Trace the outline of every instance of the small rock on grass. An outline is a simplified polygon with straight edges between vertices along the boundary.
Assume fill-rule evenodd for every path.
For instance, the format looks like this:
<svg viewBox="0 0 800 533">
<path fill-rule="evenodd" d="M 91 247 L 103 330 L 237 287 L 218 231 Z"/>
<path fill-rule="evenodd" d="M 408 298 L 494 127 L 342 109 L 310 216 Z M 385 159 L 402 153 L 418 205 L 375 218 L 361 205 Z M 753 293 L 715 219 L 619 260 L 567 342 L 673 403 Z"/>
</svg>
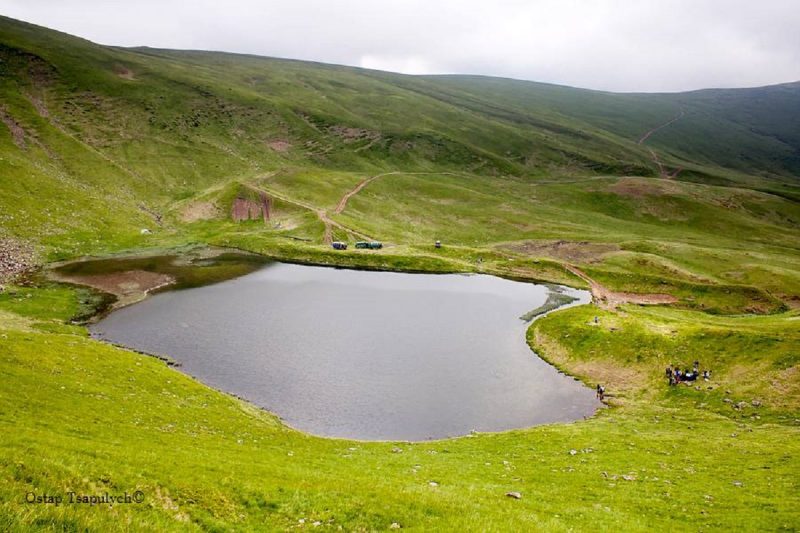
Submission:
<svg viewBox="0 0 800 533">
<path fill-rule="evenodd" d="M 512 491 L 506 493 L 506 496 L 518 500 L 522 498 L 522 496 L 520 492 Z"/>
<path fill-rule="evenodd" d="M 390 529 L 399 529 L 402 527 L 399 523 L 395 522 L 394 522 L 390 525 Z"/>
</svg>

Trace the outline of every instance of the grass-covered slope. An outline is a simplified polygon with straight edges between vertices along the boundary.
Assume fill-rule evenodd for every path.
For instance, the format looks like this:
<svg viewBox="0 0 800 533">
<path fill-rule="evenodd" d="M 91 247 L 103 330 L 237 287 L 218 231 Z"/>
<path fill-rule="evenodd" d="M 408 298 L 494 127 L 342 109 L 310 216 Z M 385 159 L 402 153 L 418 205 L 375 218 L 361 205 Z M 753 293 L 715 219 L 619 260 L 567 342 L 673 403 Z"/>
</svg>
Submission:
<svg viewBox="0 0 800 533">
<path fill-rule="evenodd" d="M 544 114 L 554 114 L 580 121 L 627 139 L 663 150 L 666 160 L 685 169 L 680 178 L 724 180 L 733 178 L 722 173 L 711 171 L 712 176 L 705 174 L 701 166 L 718 166 L 743 174 L 760 175 L 795 180 L 800 170 L 800 82 L 749 89 L 711 89 L 681 93 L 647 94 L 602 92 L 514 80 L 468 76 L 428 76 L 431 91 L 441 98 L 454 102 L 480 102 L 487 113 L 494 112 L 521 121 Z"/>
<path fill-rule="evenodd" d="M 290 236 L 322 241 L 319 210 L 332 211 L 329 218 L 362 233 L 379 231 L 375 238 L 428 242 L 436 233 L 463 245 L 564 237 L 617 242 L 653 236 L 659 240 L 709 242 L 720 234 L 719 228 L 771 243 L 797 228 L 797 173 L 786 151 L 798 150 L 793 87 L 731 91 L 716 99 L 703 92 L 678 95 L 630 95 L 605 93 L 508 80 L 467 77 L 412 77 L 337 66 L 218 53 L 106 47 L 4 17 L 0 22 L 0 119 L 2 233 L 43 245 L 43 252 L 51 257 L 141 245 L 140 229 L 183 230 L 186 222 L 227 218 L 235 187 L 261 187 L 287 208 L 280 230 Z M 681 98 L 698 108 L 639 143 L 641 135 L 667 121 Z M 351 200 L 341 213 L 336 203 L 365 177 L 384 175 Z M 610 176 L 642 176 L 648 179 L 629 186 Z M 751 167 L 722 153 L 726 150 L 751 158 Z M 765 137 L 781 139 L 781 145 L 759 145 Z M 714 137 L 706 131 L 712 127 L 731 137 Z M 672 134 L 690 149 L 667 143 Z M 388 214 L 396 220 L 375 228 Z M 413 226 L 416 218 L 424 220 L 425 229 Z M 752 193 L 752 188 L 785 196 Z M 698 186 L 682 185 L 683 179 L 699 182 Z M 737 185 L 719 191 L 712 185 Z"/>
<path fill-rule="evenodd" d="M 78 306 L 73 290 L 24 290 L 0 298 L 0 312 L 20 317 L 0 328 L 0 376 L 6 385 L 0 395 L 0 526 L 4 531 L 51 530 L 279 530 L 320 527 L 350 530 L 387 530 L 392 524 L 425 530 L 654 530 L 790 530 L 797 527 L 799 429 L 792 419 L 797 413 L 797 389 L 784 389 L 785 397 L 770 392 L 772 379 L 786 386 L 786 369 L 796 364 L 797 334 L 782 329 L 792 317 L 773 319 L 706 320 L 699 325 L 686 316 L 658 312 L 645 314 L 645 326 L 636 325 L 639 310 L 626 319 L 602 312 L 600 326 L 593 325 L 591 309 L 575 309 L 545 319 L 533 330 L 545 356 L 578 375 L 602 377 L 623 408 L 604 411 L 589 421 L 428 443 L 361 443 L 310 437 L 286 428 L 271 416 L 201 385 L 159 361 L 89 340 L 80 329 L 60 325 Z M 721 375 L 738 364 L 731 347 L 745 349 L 761 371 L 743 384 L 729 377 L 698 389 L 684 387 L 668 391 L 659 376 L 667 363 L 688 363 L 697 356 Z M 110 494 L 143 492 L 144 503 L 91 507 L 84 505 L 26 505 L 22 500 L 30 490 L 38 494 Z M 725 354 L 708 353 L 712 336 L 721 340 Z M 585 347 L 610 347 L 599 360 Z M 631 352 L 625 338 L 636 338 L 638 349 Z M 520 501 L 505 496 L 509 492 L 521 492 Z M 748 322 L 741 333 L 736 320 Z"/>
</svg>

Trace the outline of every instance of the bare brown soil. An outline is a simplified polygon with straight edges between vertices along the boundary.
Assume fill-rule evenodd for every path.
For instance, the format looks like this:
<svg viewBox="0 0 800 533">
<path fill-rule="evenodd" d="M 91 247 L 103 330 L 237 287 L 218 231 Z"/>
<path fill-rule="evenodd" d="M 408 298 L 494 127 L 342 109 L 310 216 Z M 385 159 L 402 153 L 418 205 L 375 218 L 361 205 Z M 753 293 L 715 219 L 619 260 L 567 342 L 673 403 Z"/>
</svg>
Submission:
<svg viewBox="0 0 800 533">
<path fill-rule="evenodd" d="M 340 200 L 334 210 L 335 215 L 343 212 L 346 207 L 348 200 L 353 196 L 359 192 L 371 182 L 380 177 L 400 173 L 398 172 L 391 172 L 377 175 L 366 178 L 359 183 L 355 188 L 345 194 Z"/>
<path fill-rule="evenodd" d="M 9 130 L 12 136 L 12 139 L 16 146 L 23 149 L 27 147 L 25 140 L 25 131 L 21 125 L 8 113 L 4 106 L 0 105 L 0 121 L 2 121 Z"/>
<path fill-rule="evenodd" d="M 529 256 L 553 258 L 562 261 L 580 263 L 592 263 L 600 261 L 603 257 L 620 249 L 618 245 L 607 243 L 593 243 L 582 241 L 569 241 L 559 240 L 557 241 L 527 241 L 500 246 L 504 249 Z"/>
<path fill-rule="evenodd" d="M 624 178 L 607 188 L 617 195 L 638 199 L 659 194 L 662 192 L 653 180 L 646 182 L 635 179 L 624 179 Z"/>
<path fill-rule="evenodd" d="M 48 145 L 40 141 L 35 130 L 27 130 L 11 116 L 4 107 L 0 104 L 0 122 L 4 123 L 10 131 L 15 145 L 21 149 L 26 149 L 31 145 L 35 146 L 44 151 L 53 160 L 60 160 L 58 154 L 51 149 Z M 34 99 L 32 95 L 27 95 L 28 100 L 32 103 L 42 117 L 48 118 L 49 116 L 43 103 L 39 100 Z"/>
<path fill-rule="evenodd" d="M 280 153 L 284 153 L 288 151 L 292 147 L 291 143 L 286 140 L 282 139 L 274 139 L 266 142 L 267 146 L 271 149 L 275 151 Z"/>
<path fill-rule="evenodd" d="M 646 132 L 638 139 L 637 144 L 641 145 L 651 136 L 659 130 L 668 126 L 675 122 L 681 118 L 685 115 L 685 110 L 681 109 L 680 113 L 668 121 L 651 129 Z"/>
<path fill-rule="evenodd" d="M 655 151 L 649 147 L 648 150 L 659 171 L 659 175 L 663 178 L 668 179 L 674 179 L 681 172 L 682 168 L 668 169 L 662 162 Z M 685 115 L 685 111 L 681 109 L 680 113 L 668 121 L 649 130 L 638 139 L 637 144 L 641 145 L 651 137 L 656 132 L 674 123 Z"/>
<path fill-rule="evenodd" d="M 585 377 L 590 376 L 595 383 L 600 383 L 616 393 L 620 393 L 640 390 L 643 379 L 650 370 L 628 366 L 624 367 L 620 366 L 614 361 L 598 356 L 598 359 L 590 361 L 577 361 L 571 358 L 569 351 L 562 346 L 558 341 L 536 330 L 534 334 L 534 343 L 547 361 L 561 369 L 567 369 L 571 375 Z M 620 405 L 624 401 L 616 395 L 612 398 L 608 398 L 606 403 Z"/>
<path fill-rule="evenodd" d="M 39 115 L 44 118 L 50 118 L 50 114 L 42 96 L 39 95 L 32 92 L 27 92 L 24 94 L 34 107 Z"/>
<path fill-rule="evenodd" d="M 323 243 L 330 244 L 333 240 L 333 228 L 336 228 L 356 237 L 365 240 L 372 240 L 372 238 L 362 233 L 347 227 L 344 225 L 331 219 L 326 210 L 318 208 L 303 202 L 292 199 L 273 190 L 263 190 L 252 185 L 245 185 L 252 190 L 260 194 L 265 194 L 269 193 L 270 196 L 311 211 L 315 213 L 324 226 Z"/>
<path fill-rule="evenodd" d="M 239 197 L 234 200 L 231 210 L 231 216 L 234 221 L 238 222 L 242 221 L 263 219 L 265 224 L 270 220 L 272 201 L 263 191 L 260 191 L 258 200 L 247 199 Z"/>
<path fill-rule="evenodd" d="M 220 209 L 214 202 L 208 201 L 195 201 L 186 206 L 182 211 L 180 216 L 182 221 L 189 223 L 201 220 L 210 220 L 219 217 L 221 213 Z"/>
<path fill-rule="evenodd" d="M 323 222 L 325 227 L 323 237 L 323 242 L 326 244 L 331 244 L 333 241 L 333 234 L 332 225 L 330 221 L 327 217 L 325 211 L 320 211 L 322 212 L 318 212 L 318 216 Z"/>
<path fill-rule="evenodd" d="M 574 274 L 589 283 L 593 298 L 596 304 L 601 307 L 611 309 L 623 304 L 652 305 L 659 305 L 676 303 L 678 299 L 672 295 L 666 294 L 646 294 L 640 293 L 618 292 L 612 291 L 594 280 L 575 266 L 567 264 L 565 267 Z"/>
<path fill-rule="evenodd" d="M 35 255 L 32 248 L 24 243 L 15 239 L 7 238 L 0 238 L 0 283 L 7 282 L 24 273 L 32 269 L 35 265 Z"/>
<path fill-rule="evenodd" d="M 333 228 L 335 227 L 362 240 L 373 240 L 371 237 L 357 231 L 349 228 L 331 219 L 330 218 L 325 210 L 314 210 L 318 217 L 323 223 L 325 227 L 323 238 L 323 242 L 326 244 L 333 242 Z"/>
<path fill-rule="evenodd" d="M 136 80 L 134 73 L 128 68 L 121 65 L 116 65 L 114 68 L 114 73 L 119 77 L 123 79 L 130 80 Z"/>
<path fill-rule="evenodd" d="M 671 181 L 661 180 L 656 180 L 638 177 L 623 177 L 606 189 L 618 195 L 639 199 L 647 197 L 662 196 L 686 196 L 692 194 L 691 190 L 680 184 Z"/>
<path fill-rule="evenodd" d="M 381 139 L 381 134 L 378 132 L 360 128 L 355 128 L 338 125 L 328 127 L 328 132 L 341 138 L 346 142 L 353 142 L 364 139 L 373 140 Z"/>
<path fill-rule="evenodd" d="M 126 271 L 104 274 L 73 276 L 58 275 L 58 279 L 91 287 L 118 296 L 121 300 L 133 297 L 139 298 L 151 291 L 165 286 L 175 282 L 174 278 L 166 274 L 150 272 L 141 270 Z"/>
<path fill-rule="evenodd" d="M 649 148 L 647 149 L 651 155 L 651 157 L 658 167 L 660 177 L 667 179 L 674 179 L 683 170 L 680 166 L 674 169 L 669 169 L 662 163 L 657 154 L 653 149 Z"/>
</svg>

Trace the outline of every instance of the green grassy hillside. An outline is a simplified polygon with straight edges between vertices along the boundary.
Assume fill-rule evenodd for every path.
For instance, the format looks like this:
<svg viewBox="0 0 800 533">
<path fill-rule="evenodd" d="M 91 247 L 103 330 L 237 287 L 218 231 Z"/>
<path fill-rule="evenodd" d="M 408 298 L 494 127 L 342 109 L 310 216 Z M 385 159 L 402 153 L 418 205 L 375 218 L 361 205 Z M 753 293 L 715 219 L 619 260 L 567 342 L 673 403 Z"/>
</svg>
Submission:
<svg viewBox="0 0 800 533">
<path fill-rule="evenodd" d="M 24 290 L 0 299 L 0 312 L 19 316 L 16 323 L 3 322 L 2 374 L 0 464 L 0 526 L 4 531 L 45 530 L 279 530 L 320 527 L 350 530 L 388 530 L 393 523 L 422 530 L 624 530 L 628 531 L 720 529 L 753 530 L 793 530 L 798 524 L 797 458 L 800 429 L 792 418 L 797 416 L 797 382 L 786 371 L 797 364 L 798 331 L 786 328 L 798 316 L 697 320 L 691 313 L 626 309 L 626 317 L 601 312 L 601 326 L 592 325 L 593 309 L 576 308 L 541 321 L 530 335 L 547 359 L 582 376 L 604 377 L 620 407 L 604 411 L 588 421 L 427 443 L 364 443 L 310 437 L 282 426 L 274 417 L 201 385 L 158 361 L 99 343 L 62 324 L 77 308 L 76 295 L 68 289 Z M 685 363 L 698 353 L 723 376 L 737 367 L 737 352 L 745 348 L 764 373 L 745 384 L 731 375 L 702 388 L 667 389 L 660 381 L 661 368 L 670 362 Z M 141 504 L 97 507 L 26 505 L 20 501 L 31 490 L 39 494 L 143 492 L 146 500 Z M 784 394 L 765 395 L 765 380 L 778 380 Z M 591 345 L 607 347 L 601 359 L 591 354 Z M 522 493 L 521 501 L 504 496 L 511 491 Z"/>
<path fill-rule="evenodd" d="M 684 178 L 733 179 L 729 174 L 734 170 L 744 174 L 785 178 L 795 182 L 800 170 L 800 83 L 794 83 L 750 89 L 712 89 L 682 93 L 658 94 L 611 93 L 495 78 L 454 76 L 430 77 L 431 91 L 443 99 L 468 104 L 479 100 L 493 103 L 486 113 L 494 109 L 498 116 L 514 117 L 520 121 L 529 116 L 557 113 L 637 142 L 651 130 L 665 124 L 669 125 L 657 130 L 642 143 L 663 151 L 665 160 L 685 168 Z M 702 168 L 715 166 L 727 168 L 727 173 Z"/>
<path fill-rule="evenodd" d="M 800 528 L 798 487 L 800 230 L 800 85 L 663 94 L 617 94 L 511 80 L 470 76 L 409 76 L 331 65 L 221 53 L 109 47 L 0 16 L 0 432 L 0 530 L 31 530 L 188 529 L 239 530 L 323 527 L 375 531 L 396 524 L 428 530 L 648 530 L 748 529 L 793 530 Z M 78 257 L 170 249 L 188 245 L 226 245 L 290 261 L 389 270 L 485 273 L 592 288 L 596 304 L 554 313 L 529 329 L 529 341 L 547 360 L 590 384 L 607 383 L 611 406 L 588 421 L 424 444 L 360 443 L 314 438 L 287 428 L 269 414 L 201 385 L 158 361 L 89 339 L 85 328 L 71 319 L 89 314 L 98 297 L 86 289 L 14 276 L 27 265 Z M 106 491 L 144 491 L 144 505 L 87 507 L 24 504 L 26 491 Z M 710 385 L 668 389 L 660 378 L 666 364 L 690 365 L 695 358 L 715 368 Z M 381 251 L 332 251 L 329 240 L 383 240 Z M 269 202 L 269 216 L 234 222 L 232 215 Z M 521 501 L 504 496 L 508 491 L 522 492 Z"/>
</svg>

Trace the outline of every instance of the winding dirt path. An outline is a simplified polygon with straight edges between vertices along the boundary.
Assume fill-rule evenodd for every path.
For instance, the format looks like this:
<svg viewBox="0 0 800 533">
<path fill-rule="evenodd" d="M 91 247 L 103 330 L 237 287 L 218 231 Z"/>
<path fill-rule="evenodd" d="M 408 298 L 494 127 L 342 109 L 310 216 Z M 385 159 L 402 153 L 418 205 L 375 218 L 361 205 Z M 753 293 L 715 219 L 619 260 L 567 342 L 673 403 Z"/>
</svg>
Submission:
<svg viewBox="0 0 800 533">
<path fill-rule="evenodd" d="M 654 162 L 657 166 L 659 170 L 659 174 L 662 178 L 669 179 L 674 179 L 681 172 L 682 168 L 679 167 L 670 172 L 661 161 L 657 154 L 653 149 L 648 147 L 648 150 Z M 656 132 L 672 124 L 680 119 L 686 114 L 682 107 L 680 112 L 670 120 L 651 129 L 642 135 L 637 141 L 637 145 L 642 145 Z"/>
<path fill-rule="evenodd" d="M 681 109 L 679 114 L 675 116 L 668 121 L 655 127 L 651 129 L 641 136 L 637 142 L 638 145 L 642 145 L 648 138 L 658 131 L 670 125 L 675 122 L 681 118 L 685 115 L 684 109 Z"/>
<path fill-rule="evenodd" d="M 352 197 L 366 187 L 370 183 L 375 180 L 382 177 L 392 175 L 407 175 L 411 176 L 428 175 L 444 175 L 457 176 L 461 174 L 454 172 L 416 172 L 392 171 L 368 177 L 364 179 L 354 188 L 345 194 L 340 200 L 334 210 L 334 214 L 341 214 L 346 207 L 348 201 Z"/>
<path fill-rule="evenodd" d="M 404 172 L 396 171 L 389 172 L 372 176 L 364 179 L 353 189 L 345 194 L 340 200 L 334 210 L 334 214 L 341 214 L 346 207 L 348 200 L 353 196 L 359 192 L 371 182 L 381 177 L 389 175 L 401 174 Z"/>
<path fill-rule="evenodd" d="M 622 304 L 657 305 L 676 303 L 678 301 L 676 297 L 668 294 L 650 294 L 619 292 L 615 292 L 610 290 L 594 280 L 581 270 L 573 265 L 565 264 L 565 268 L 588 283 L 595 302 L 601 308 L 613 309 Z"/>
<path fill-rule="evenodd" d="M 323 243 L 330 244 L 333 240 L 333 228 L 337 228 L 352 235 L 364 240 L 374 240 L 369 236 L 333 220 L 328 216 L 327 211 L 297 200 L 292 199 L 280 193 L 275 192 L 274 190 L 263 187 L 257 187 L 250 184 L 246 184 L 247 187 L 256 192 L 262 192 L 286 202 L 308 210 L 314 212 L 325 227 L 323 237 Z"/>
</svg>

